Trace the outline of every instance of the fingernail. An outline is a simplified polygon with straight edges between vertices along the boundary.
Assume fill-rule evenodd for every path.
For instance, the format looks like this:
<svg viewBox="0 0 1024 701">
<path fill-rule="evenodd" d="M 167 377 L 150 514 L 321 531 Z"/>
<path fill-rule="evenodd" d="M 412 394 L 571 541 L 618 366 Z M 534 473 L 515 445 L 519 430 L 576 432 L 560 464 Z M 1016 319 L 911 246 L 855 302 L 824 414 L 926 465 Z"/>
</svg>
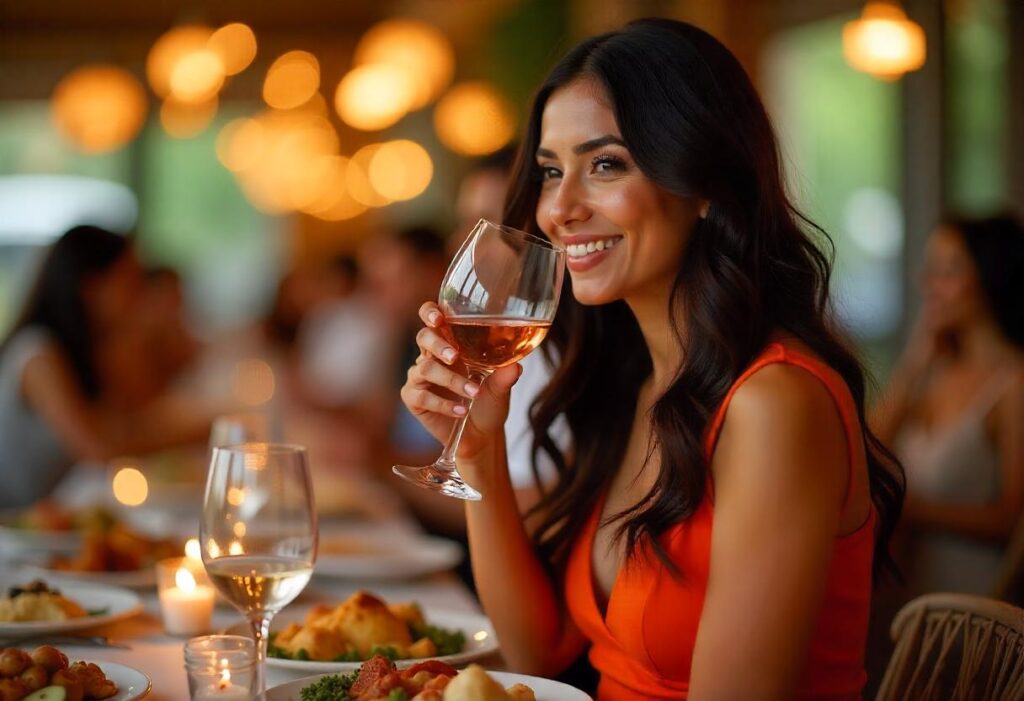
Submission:
<svg viewBox="0 0 1024 701">
<path fill-rule="evenodd" d="M 437 325 L 441 320 L 441 316 L 439 312 L 434 311 L 428 314 L 428 319 L 429 323 L 433 325 Z"/>
<path fill-rule="evenodd" d="M 477 396 L 479 390 L 479 386 L 471 382 L 467 382 L 464 387 L 465 391 L 469 396 L 473 397 Z"/>
<path fill-rule="evenodd" d="M 451 348 L 446 348 L 442 353 L 442 358 L 447 362 L 452 362 L 455 358 L 456 354 L 455 350 Z"/>
<path fill-rule="evenodd" d="M 453 408 L 453 412 L 457 415 L 461 416 L 466 414 L 466 409 L 464 406 L 456 404 Z"/>
</svg>

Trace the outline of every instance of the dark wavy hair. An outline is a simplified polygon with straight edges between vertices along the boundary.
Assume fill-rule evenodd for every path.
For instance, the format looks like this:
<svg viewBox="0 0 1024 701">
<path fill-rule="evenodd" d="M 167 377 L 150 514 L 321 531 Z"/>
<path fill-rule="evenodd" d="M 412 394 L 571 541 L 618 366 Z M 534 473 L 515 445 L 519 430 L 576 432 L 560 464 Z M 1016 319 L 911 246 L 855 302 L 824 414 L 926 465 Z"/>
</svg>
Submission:
<svg viewBox="0 0 1024 701">
<path fill-rule="evenodd" d="M 960 235 L 976 269 L 984 296 L 1002 333 L 1018 347 L 1024 347 L 1024 283 L 1024 227 L 1019 220 L 1007 214 L 982 218 L 946 217 L 945 224 Z"/>
<path fill-rule="evenodd" d="M 128 237 L 98 227 L 82 225 L 74 227 L 61 236 L 46 253 L 29 294 L 0 351 L 5 352 L 13 336 L 26 327 L 41 327 L 49 331 L 68 359 L 83 392 L 88 398 L 94 398 L 100 393 L 93 351 L 93 338 L 83 296 L 84 283 L 91 277 L 102 274 L 130 251 L 131 243 Z"/>
<path fill-rule="evenodd" d="M 651 411 L 652 431 L 662 464 L 654 487 L 636 506 L 613 517 L 632 554 L 639 543 L 649 543 L 661 561 L 675 571 L 657 537 L 694 513 L 705 497 L 709 466 L 703 440 L 711 417 L 732 384 L 763 349 L 774 331 L 783 330 L 802 341 L 845 379 L 858 409 L 867 453 L 871 496 L 878 513 L 876 565 L 895 570 L 887 546 L 900 512 L 904 490 L 902 467 L 868 429 L 864 416 L 865 384 L 863 368 L 833 327 L 829 297 L 832 244 L 825 233 L 796 210 L 785 192 L 776 138 L 760 98 L 738 61 L 717 39 L 690 24 L 662 19 L 645 19 L 579 44 L 555 66 L 534 99 L 513 175 L 505 216 L 508 223 L 541 235 L 535 216 L 541 184 L 535 159 L 544 107 L 554 91 L 584 77 L 595 79 L 607 90 L 623 140 L 642 172 L 662 189 L 679 196 L 707 198 L 711 204 L 706 218 L 697 222 L 675 280 L 669 318 L 685 320 L 675 330 L 685 352 L 682 370 Z M 544 494 L 535 511 L 540 520 L 534 539 L 540 553 L 555 571 L 563 566 L 571 545 L 622 462 L 634 417 L 639 388 L 653 368 L 636 320 L 623 301 L 590 307 L 578 304 L 567 287 L 549 338 L 560 359 L 553 379 L 531 408 L 535 465 L 539 450 L 548 454 L 558 468 L 558 483 Z M 571 459 L 559 451 L 548 431 L 558 414 L 566 415 L 575 444 Z M 811 234 L 829 248 L 829 256 L 820 251 Z"/>
</svg>

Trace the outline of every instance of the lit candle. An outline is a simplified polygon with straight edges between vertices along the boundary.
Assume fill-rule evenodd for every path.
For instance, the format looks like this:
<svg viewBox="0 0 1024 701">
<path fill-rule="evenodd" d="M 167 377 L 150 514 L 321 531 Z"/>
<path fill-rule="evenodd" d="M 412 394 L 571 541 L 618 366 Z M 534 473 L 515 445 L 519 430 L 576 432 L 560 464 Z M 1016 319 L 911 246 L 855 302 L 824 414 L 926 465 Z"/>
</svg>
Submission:
<svg viewBox="0 0 1024 701">
<path fill-rule="evenodd" d="M 197 584 L 194 576 L 186 566 L 182 565 L 176 570 L 174 586 L 160 587 L 159 596 L 165 629 L 169 634 L 184 635 L 192 635 L 209 631 L 214 601 L 214 591 L 211 586 Z"/>
<path fill-rule="evenodd" d="M 194 701 L 250 701 L 249 691 L 242 686 L 236 685 L 231 683 L 231 677 L 229 669 L 223 669 L 220 680 L 216 683 L 200 689 L 195 697 Z"/>
</svg>

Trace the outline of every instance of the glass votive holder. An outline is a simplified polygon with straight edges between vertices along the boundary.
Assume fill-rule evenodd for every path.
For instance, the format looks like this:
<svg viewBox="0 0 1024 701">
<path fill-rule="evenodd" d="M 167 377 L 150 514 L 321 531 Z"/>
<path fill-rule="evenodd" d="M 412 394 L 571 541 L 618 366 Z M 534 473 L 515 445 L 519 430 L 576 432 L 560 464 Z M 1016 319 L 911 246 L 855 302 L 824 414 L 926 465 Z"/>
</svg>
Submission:
<svg viewBox="0 0 1024 701">
<path fill-rule="evenodd" d="M 254 678 L 256 656 L 254 642 L 251 638 L 235 635 L 209 635 L 191 639 L 184 645 L 184 656 L 191 701 L 251 701 Z"/>
<path fill-rule="evenodd" d="M 174 635 L 195 635 L 210 632 L 215 594 L 201 561 L 186 557 L 162 559 L 156 563 L 156 573 L 160 605 L 164 627 L 167 633 Z"/>
</svg>

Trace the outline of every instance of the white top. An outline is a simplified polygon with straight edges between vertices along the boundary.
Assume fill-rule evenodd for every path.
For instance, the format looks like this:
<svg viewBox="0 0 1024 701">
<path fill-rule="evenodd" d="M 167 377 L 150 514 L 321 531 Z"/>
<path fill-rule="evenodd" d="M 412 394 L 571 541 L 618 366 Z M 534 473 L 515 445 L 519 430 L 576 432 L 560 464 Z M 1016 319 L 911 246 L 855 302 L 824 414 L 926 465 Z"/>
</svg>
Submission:
<svg viewBox="0 0 1024 701">
<path fill-rule="evenodd" d="M 542 352 L 535 351 L 522 360 L 523 373 L 511 392 L 508 418 L 505 424 L 505 430 L 510 477 L 513 487 L 519 489 L 536 486 L 531 460 L 533 434 L 529 422 L 529 409 L 534 400 L 551 379 L 552 369 Z M 559 415 L 548 430 L 557 446 L 564 452 L 571 445 L 571 435 L 568 423 L 563 414 Z M 557 478 L 555 467 L 545 452 L 541 450 L 537 455 L 539 473 L 543 484 L 552 484 Z"/>
</svg>

